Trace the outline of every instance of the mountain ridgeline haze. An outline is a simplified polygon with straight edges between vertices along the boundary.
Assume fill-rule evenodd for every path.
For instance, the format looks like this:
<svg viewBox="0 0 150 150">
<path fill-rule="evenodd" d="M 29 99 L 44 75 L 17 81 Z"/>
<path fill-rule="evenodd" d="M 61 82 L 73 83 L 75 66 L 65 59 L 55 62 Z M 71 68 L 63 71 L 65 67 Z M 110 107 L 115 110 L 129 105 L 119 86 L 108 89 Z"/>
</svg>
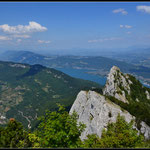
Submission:
<svg viewBox="0 0 150 150">
<path fill-rule="evenodd" d="M 47 67 L 54 68 L 70 75 L 74 77 L 77 77 L 82 78 L 82 74 L 81 76 L 77 75 L 75 75 L 71 72 L 79 71 L 85 74 L 85 76 L 83 79 L 87 77 L 87 79 L 89 79 L 100 84 L 101 81 L 98 81 L 98 79 L 92 80 L 92 76 L 88 76 L 90 75 L 94 75 L 97 79 L 97 76 L 102 77 L 103 77 L 103 81 L 102 83 L 104 86 L 106 79 L 106 77 L 110 70 L 112 66 L 117 66 L 125 73 L 129 73 L 135 76 L 146 85 L 150 85 L 150 68 L 145 66 L 132 64 L 119 60 L 105 57 L 97 56 L 76 56 L 72 55 L 60 56 L 56 55 L 50 56 L 46 56 L 27 51 L 6 51 L 0 55 L 0 60 L 5 61 L 10 61 L 22 63 L 26 63 L 31 65 L 36 64 L 40 64 Z"/>
</svg>

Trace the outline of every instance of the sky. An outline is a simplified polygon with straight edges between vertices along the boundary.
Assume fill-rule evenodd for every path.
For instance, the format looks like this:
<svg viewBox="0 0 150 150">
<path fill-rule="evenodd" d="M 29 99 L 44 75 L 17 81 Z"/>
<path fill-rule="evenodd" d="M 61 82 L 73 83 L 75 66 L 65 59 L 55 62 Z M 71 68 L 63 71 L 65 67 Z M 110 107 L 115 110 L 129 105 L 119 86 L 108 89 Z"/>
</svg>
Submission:
<svg viewBox="0 0 150 150">
<path fill-rule="evenodd" d="M 147 45 L 150 46 L 150 2 L 0 2 L 0 50 L 21 50 L 42 51 L 46 51 L 48 52 L 56 50 L 62 51 L 62 52 L 66 50 L 73 51 L 77 49 L 112 49 L 125 48 L 135 46 Z"/>
</svg>

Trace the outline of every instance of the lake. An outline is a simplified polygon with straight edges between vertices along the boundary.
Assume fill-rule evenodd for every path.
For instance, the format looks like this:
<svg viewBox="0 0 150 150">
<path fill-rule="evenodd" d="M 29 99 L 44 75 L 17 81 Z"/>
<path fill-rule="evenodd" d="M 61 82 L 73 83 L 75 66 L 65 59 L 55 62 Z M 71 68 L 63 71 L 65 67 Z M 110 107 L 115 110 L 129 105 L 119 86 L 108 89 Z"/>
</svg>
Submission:
<svg viewBox="0 0 150 150">
<path fill-rule="evenodd" d="M 106 77 L 104 77 L 97 75 L 96 75 L 85 73 L 92 70 L 79 69 L 65 68 L 54 68 L 56 69 L 63 72 L 64 73 L 70 75 L 71 77 L 80 78 L 81 79 L 93 81 L 100 84 L 101 85 L 105 85 L 106 81 Z"/>
<path fill-rule="evenodd" d="M 80 78 L 81 79 L 93 81 L 100 84 L 100 85 L 104 86 L 106 82 L 106 77 L 101 76 L 92 74 L 85 73 L 92 70 L 80 69 L 66 68 L 54 68 L 60 71 L 64 72 L 64 73 L 76 78 Z M 150 85 L 145 83 L 145 82 L 140 80 L 141 83 L 145 86 L 149 88 L 150 88 Z"/>
</svg>

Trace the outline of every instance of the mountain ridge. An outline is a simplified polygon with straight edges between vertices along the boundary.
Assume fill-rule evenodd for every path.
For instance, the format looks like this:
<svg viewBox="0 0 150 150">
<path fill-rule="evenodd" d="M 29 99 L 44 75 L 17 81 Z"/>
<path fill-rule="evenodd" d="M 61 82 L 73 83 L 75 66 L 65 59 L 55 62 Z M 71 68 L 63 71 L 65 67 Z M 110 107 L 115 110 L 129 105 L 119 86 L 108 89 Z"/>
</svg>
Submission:
<svg viewBox="0 0 150 150">
<path fill-rule="evenodd" d="M 74 110 L 75 111 L 77 112 L 78 116 L 78 121 L 86 124 L 86 128 L 84 132 L 82 133 L 81 138 L 82 139 L 87 138 L 85 137 L 89 134 L 97 134 L 100 138 L 103 129 L 107 129 L 107 127 L 108 123 L 117 121 L 116 120 L 118 115 L 124 116 L 126 121 L 129 122 L 134 119 L 134 124 L 133 128 L 135 128 L 140 133 L 144 134 L 145 138 L 146 139 L 150 139 L 150 121 L 149 123 L 150 115 L 150 98 L 149 100 L 150 89 L 145 87 L 137 80 L 132 76 L 127 74 L 123 74 L 118 67 L 115 66 L 111 68 L 110 72 L 107 77 L 107 80 L 106 84 L 103 89 L 103 93 L 98 93 L 94 91 L 80 91 L 75 100 L 71 108 L 69 113 L 72 114 Z M 118 88 L 120 84 L 122 88 Z M 128 89 L 128 91 L 126 91 L 126 86 Z M 127 92 L 122 92 L 124 90 Z M 135 90 L 136 88 L 137 92 Z M 115 80 L 116 77 L 116 82 Z M 138 94 L 136 93 L 139 92 Z"/>
<path fill-rule="evenodd" d="M 113 66 L 117 66 L 125 73 L 131 73 L 135 76 L 136 76 L 140 79 L 147 82 L 148 83 L 150 83 L 150 77 L 149 79 L 150 73 L 150 68 L 142 66 L 138 66 L 121 61 L 116 60 L 111 58 L 108 58 L 100 56 L 72 56 L 74 55 L 66 56 L 57 56 L 59 55 L 51 56 L 45 56 L 40 54 L 32 53 L 34 52 L 22 51 L 9 51 L 0 55 L 0 60 L 7 61 L 12 61 L 17 62 L 30 64 L 31 65 L 36 64 L 40 64 L 47 67 L 54 68 L 65 68 L 82 69 L 86 69 L 88 70 L 87 73 L 94 74 L 102 76 L 106 76 L 111 68 Z"/>
</svg>

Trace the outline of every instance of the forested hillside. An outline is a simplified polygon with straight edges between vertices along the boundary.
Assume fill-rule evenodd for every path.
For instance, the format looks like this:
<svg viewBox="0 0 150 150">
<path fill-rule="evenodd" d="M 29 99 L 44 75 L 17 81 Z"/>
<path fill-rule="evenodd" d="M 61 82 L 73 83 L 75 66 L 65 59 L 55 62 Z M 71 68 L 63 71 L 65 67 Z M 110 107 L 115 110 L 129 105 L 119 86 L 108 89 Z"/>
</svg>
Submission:
<svg viewBox="0 0 150 150">
<path fill-rule="evenodd" d="M 34 127 L 37 122 L 36 118 L 44 113 L 45 109 L 54 110 L 56 109 L 56 103 L 58 102 L 65 105 L 69 110 L 74 100 L 76 95 L 80 90 L 85 89 L 101 88 L 101 86 L 93 82 L 88 81 L 79 79 L 73 78 L 57 70 L 44 67 L 41 65 L 34 65 L 30 66 L 30 65 L 14 63 L 10 62 L 0 62 L 0 119 L 0 123 L 5 124 L 9 118 L 15 118 L 23 123 L 24 126 L 29 128 Z"/>
</svg>

